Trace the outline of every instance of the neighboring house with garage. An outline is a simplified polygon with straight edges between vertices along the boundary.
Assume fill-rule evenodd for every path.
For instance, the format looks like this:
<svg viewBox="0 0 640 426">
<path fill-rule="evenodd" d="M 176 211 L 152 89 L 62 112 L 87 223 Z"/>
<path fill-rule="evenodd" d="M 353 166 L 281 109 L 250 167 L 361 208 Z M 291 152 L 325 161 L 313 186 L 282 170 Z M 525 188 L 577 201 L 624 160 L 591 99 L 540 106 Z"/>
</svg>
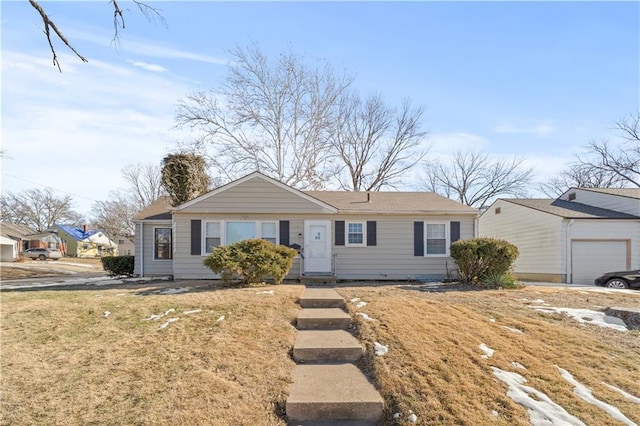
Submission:
<svg viewBox="0 0 640 426">
<path fill-rule="evenodd" d="M 520 279 L 581 284 L 592 284 L 595 278 L 605 272 L 640 268 L 640 189 L 613 189 L 571 188 L 556 199 L 498 199 L 479 217 L 479 236 L 500 238 L 509 241 L 518 247 L 520 254 L 514 265 L 514 272 Z"/>
<path fill-rule="evenodd" d="M 99 230 L 90 230 L 86 224 L 81 228 L 65 225 L 56 225 L 59 235 L 65 243 L 67 256 L 84 258 L 89 257 L 118 256 L 118 247 L 116 243 L 107 237 L 104 233 Z"/>
<path fill-rule="evenodd" d="M 261 238 L 298 249 L 300 253 L 287 278 L 294 279 L 304 276 L 331 276 L 341 280 L 372 280 L 443 279 L 454 271 L 448 248 L 453 241 L 475 237 L 477 227 L 477 210 L 430 192 L 378 192 L 300 191 L 257 172 L 255 172 L 176 207 L 172 207 L 164 196 L 135 216 L 136 233 L 135 273 L 142 276 L 171 274 L 177 279 L 211 279 L 217 277 L 203 265 L 203 260 L 216 247 L 249 238 Z"/>
</svg>

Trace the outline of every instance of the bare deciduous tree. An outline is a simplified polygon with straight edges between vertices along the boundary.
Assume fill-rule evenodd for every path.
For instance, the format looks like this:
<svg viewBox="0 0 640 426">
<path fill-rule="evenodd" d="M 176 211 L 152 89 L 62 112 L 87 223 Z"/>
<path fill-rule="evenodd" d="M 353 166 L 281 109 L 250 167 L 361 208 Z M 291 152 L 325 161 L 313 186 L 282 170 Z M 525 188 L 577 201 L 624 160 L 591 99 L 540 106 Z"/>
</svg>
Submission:
<svg viewBox="0 0 640 426">
<path fill-rule="evenodd" d="M 135 227 L 132 221 L 133 216 L 138 212 L 136 206 L 132 201 L 130 195 L 121 190 L 111 191 L 111 199 L 94 203 L 92 207 L 92 224 L 95 228 L 100 230 L 113 240 L 119 236 L 130 236 L 135 234 Z"/>
<path fill-rule="evenodd" d="M 52 31 L 55 39 L 56 37 L 81 60 L 85 63 L 89 61 L 77 51 L 67 39 L 51 17 L 46 12 L 39 2 L 34 0 L 28 0 L 30 4 L 38 13 L 42 19 L 44 28 L 43 31 L 47 39 L 52 54 L 53 64 L 62 73 L 61 67 L 57 57 L 57 53 L 52 38 Z M 118 42 L 119 38 L 119 30 L 125 28 L 124 12 L 116 0 L 110 0 L 109 2 L 113 8 L 114 42 Z M 148 21 L 153 21 L 157 20 L 164 23 L 164 19 L 158 9 L 138 0 L 132 0 Z"/>
<path fill-rule="evenodd" d="M 148 206 L 159 197 L 166 194 L 162 184 L 162 178 L 161 167 L 158 165 L 137 163 L 125 166 L 122 170 L 122 176 L 129 186 L 125 190 L 130 196 L 137 209 L 140 210 Z"/>
<path fill-rule="evenodd" d="M 413 108 L 409 100 L 405 100 L 398 110 L 387 106 L 380 95 L 373 95 L 364 101 L 357 95 L 350 95 L 340 98 L 336 127 L 330 138 L 332 148 L 339 158 L 339 172 L 335 175 L 342 189 L 357 191 L 376 191 L 384 187 L 394 187 L 405 173 L 423 159 L 426 153 L 420 146 L 425 133 L 419 128 L 423 113 L 423 108 Z"/>
<path fill-rule="evenodd" d="M 39 189 L 36 188 L 24 191 L 20 193 L 7 193 L 0 197 L 1 213 L 2 220 L 19 225 L 24 225 L 40 232 L 50 229 L 56 224 L 66 224 L 79 225 L 84 222 L 83 216 L 72 209 L 72 198 L 70 195 L 60 196 L 56 195 L 51 188 Z"/>
<path fill-rule="evenodd" d="M 635 115 L 631 114 L 616 123 L 616 128 L 623 142 L 619 145 L 615 145 L 608 140 L 594 141 L 589 142 L 588 147 L 588 153 L 582 156 L 578 156 L 578 163 L 592 170 L 613 176 L 617 176 L 617 183 L 621 183 L 626 186 L 640 187 L 640 112 Z"/>
<path fill-rule="evenodd" d="M 546 182 L 539 185 L 539 190 L 549 197 L 555 198 L 562 194 L 571 187 L 590 188 L 621 188 L 625 186 L 625 182 L 617 174 L 604 170 L 591 167 L 585 164 L 577 163 L 572 163 L 568 169 L 551 178 Z"/>
<path fill-rule="evenodd" d="M 199 131 L 198 147 L 209 153 L 207 158 L 217 174 L 231 180 L 255 170 L 260 171 L 294 187 L 312 189 L 322 188 L 329 174 L 328 162 L 329 150 L 328 135 L 336 117 L 337 101 L 351 83 L 351 77 L 336 75 L 326 63 L 319 67 L 311 67 L 304 63 L 302 58 L 290 53 L 280 55 L 276 61 L 270 61 L 255 45 L 246 49 L 237 48 L 233 52 L 226 84 L 218 91 L 193 93 L 180 102 L 176 118 L 179 126 L 187 126 Z"/>
<path fill-rule="evenodd" d="M 476 150 L 469 149 L 465 151 L 457 151 L 451 161 L 446 163 L 436 160 L 426 163 L 421 185 L 426 189 L 457 200 L 461 203 L 481 209 L 485 208 L 496 198 L 500 196 L 524 196 L 533 174 L 533 169 L 523 167 L 523 159 L 515 158 L 509 160 L 499 159 L 493 160 L 489 158 L 487 154 Z"/>
</svg>

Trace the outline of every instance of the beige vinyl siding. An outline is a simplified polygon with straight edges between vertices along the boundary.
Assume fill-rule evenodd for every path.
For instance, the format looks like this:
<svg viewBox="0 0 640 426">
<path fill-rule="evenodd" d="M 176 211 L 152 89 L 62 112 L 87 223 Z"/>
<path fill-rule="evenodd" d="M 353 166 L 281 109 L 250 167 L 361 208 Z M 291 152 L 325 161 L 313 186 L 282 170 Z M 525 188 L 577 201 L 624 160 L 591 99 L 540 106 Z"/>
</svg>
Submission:
<svg viewBox="0 0 640 426">
<path fill-rule="evenodd" d="M 154 228 L 161 227 L 172 228 L 171 221 L 155 221 L 153 222 L 146 222 L 142 225 L 143 231 L 141 231 L 141 224 L 137 222 L 136 227 L 135 250 L 135 259 L 134 274 L 138 275 L 142 274 L 146 276 L 173 275 L 173 267 L 174 263 L 170 260 L 154 260 Z M 144 252 L 142 257 L 141 253 L 140 238 L 143 238 Z M 173 233 L 174 255 L 175 257 L 175 229 Z M 145 263 L 141 269 L 140 259 Z"/>
<path fill-rule="evenodd" d="M 568 192 L 561 198 L 568 201 L 568 195 L 575 192 L 577 198 L 572 202 L 576 202 L 602 208 L 633 215 L 640 216 L 640 200 L 628 197 L 611 194 L 597 192 L 577 189 Z"/>
<path fill-rule="evenodd" d="M 461 221 L 461 239 L 474 237 L 474 216 L 416 216 L 382 215 L 371 216 L 361 215 L 313 215 L 293 214 L 289 215 L 255 214 L 234 215 L 230 214 L 193 214 L 175 213 L 174 218 L 175 223 L 174 234 L 174 274 L 176 279 L 211 279 L 217 277 L 201 263 L 206 256 L 190 254 L 191 244 L 190 220 L 288 220 L 290 228 L 290 244 L 304 245 L 304 220 L 323 219 L 330 219 L 332 223 L 331 235 L 332 241 L 332 251 L 335 256 L 336 274 L 339 279 L 372 279 L 381 280 L 434 277 L 441 278 L 447 275 L 447 268 L 452 269 L 453 265 L 450 257 L 414 257 L 413 238 L 413 221 L 442 222 Z M 356 221 L 377 221 L 377 246 L 361 247 L 335 246 L 335 220 Z M 299 278 L 301 259 L 296 259 L 287 279 Z M 303 234 L 299 239 L 298 234 Z"/>
<path fill-rule="evenodd" d="M 271 213 L 285 214 L 290 213 L 325 213 L 324 209 L 319 205 L 292 192 L 259 178 L 246 181 L 241 185 L 234 186 L 211 197 L 204 199 L 199 202 L 180 211 L 181 214 L 190 213 L 208 213 L 213 212 L 222 213 L 262 212 L 266 214 Z"/>
<path fill-rule="evenodd" d="M 486 211 L 482 214 L 479 220 L 479 236 L 484 237 L 492 237 L 506 240 L 517 246 L 519 250 L 519 256 L 514 264 L 514 272 L 521 276 L 549 275 L 564 280 L 566 272 L 565 263 L 565 232 L 563 232 L 563 218 L 502 200 L 498 200 Z M 500 208 L 500 214 L 495 213 L 496 208 Z"/>
</svg>

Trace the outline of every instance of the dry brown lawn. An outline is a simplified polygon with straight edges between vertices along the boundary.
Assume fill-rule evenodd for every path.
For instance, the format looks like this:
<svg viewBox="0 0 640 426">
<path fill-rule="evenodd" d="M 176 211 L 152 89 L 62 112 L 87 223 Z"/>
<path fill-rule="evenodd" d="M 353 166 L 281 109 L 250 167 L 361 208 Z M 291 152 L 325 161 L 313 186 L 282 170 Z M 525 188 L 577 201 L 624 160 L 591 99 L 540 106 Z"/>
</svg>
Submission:
<svg viewBox="0 0 640 426">
<path fill-rule="evenodd" d="M 284 425 L 284 407 L 294 365 L 290 355 L 295 338 L 294 322 L 300 308 L 296 303 L 304 288 L 298 285 L 225 290 L 206 282 L 177 282 L 156 285 L 147 284 L 137 287 L 2 292 L 1 423 L 5 425 L 47 424 L 244 425 Z M 572 386 L 563 380 L 555 366 L 568 370 L 600 399 L 618 407 L 629 418 L 640 424 L 640 407 L 603 385 L 603 381 L 640 397 L 640 332 L 623 333 L 578 323 L 561 315 L 544 314 L 527 307 L 531 299 L 543 299 L 552 306 L 599 309 L 609 306 L 640 306 L 640 293 L 601 294 L 549 288 L 530 288 L 512 291 L 482 291 L 431 293 L 390 285 L 369 287 L 352 285 L 337 288 L 346 299 L 358 297 L 369 304 L 359 310 L 349 303 L 351 312 L 366 312 L 374 321 L 355 320 L 354 332 L 365 342 L 369 353 L 359 364 L 382 393 L 386 404 L 383 424 L 408 424 L 405 419 L 394 420 L 393 413 L 415 411 L 419 424 L 474 425 L 490 424 L 529 425 L 529 413 L 506 396 L 507 386 L 493 377 L 490 366 L 521 373 L 531 385 L 589 425 L 619 425 L 606 412 L 575 397 Z M 193 287 L 189 293 L 162 295 L 149 292 L 162 287 Z M 373 356 L 371 346 L 374 340 L 390 347 L 383 357 Z M 481 342 L 496 350 L 492 358 L 482 359 Z M 176 309 L 157 321 L 143 319 Z M 169 318 L 180 318 L 162 330 L 157 328 Z M 512 360 L 525 365 L 527 370 L 513 369 Z M 504 326 L 520 329 L 522 334 L 507 330 Z M 256 293 L 274 289 L 274 295 Z"/>
<path fill-rule="evenodd" d="M 50 260 L 43 261 L 27 259 L 11 263 L 4 263 L 0 269 L 0 280 L 9 280 L 29 278 L 36 278 L 60 276 L 69 276 L 79 274 L 94 274 L 104 272 L 100 258 L 77 258 L 65 257 L 56 261 Z"/>
</svg>

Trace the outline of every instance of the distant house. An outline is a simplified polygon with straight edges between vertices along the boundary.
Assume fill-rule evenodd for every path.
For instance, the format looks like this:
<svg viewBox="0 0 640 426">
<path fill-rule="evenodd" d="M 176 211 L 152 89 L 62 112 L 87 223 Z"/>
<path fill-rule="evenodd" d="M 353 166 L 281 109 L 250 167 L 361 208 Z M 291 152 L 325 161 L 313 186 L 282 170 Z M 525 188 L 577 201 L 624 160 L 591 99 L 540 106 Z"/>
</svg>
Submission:
<svg viewBox="0 0 640 426">
<path fill-rule="evenodd" d="M 114 239 L 117 243 L 118 249 L 118 254 L 122 256 L 125 255 L 134 255 L 135 249 L 134 236 L 118 236 Z"/>
<path fill-rule="evenodd" d="M 508 240 L 519 248 L 520 255 L 514 265 L 514 271 L 520 279 L 585 284 L 592 284 L 595 278 L 605 272 L 628 270 L 640 268 L 640 189 L 613 189 L 571 188 L 556 199 L 498 199 L 479 217 L 479 232 L 481 236 L 492 237 Z"/>
<path fill-rule="evenodd" d="M 68 256 L 77 257 L 97 257 L 118 255 L 118 248 L 116 243 L 111 240 L 99 230 L 89 230 L 87 224 L 80 228 L 64 225 L 56 225 L 59 235 L 65 243 L 66 247 L 66 252 Z"/>
<path fill-rule="evenodd" d="M 203 265 L 203 260 L 216 247 L 249 238 L 263 238 L 276 244 L 294 247 L 302 254 L 297 257 L 287 278 L 296 279 L 305 276 L 332 276 L 339 280 L 374 280 L 443 279 L 454 269 L 448 248 L 455 240 L 475 237 L 476 233 L 477 210 L 430 192 L 379 192 L 301 191 L 257 172 L 255 172 L 176 207 L 171 207 L 166 196 L 135 215 L 136 231 L 135 273 L 139 275 L 172 275 L 178 279 L 209 279 L 218 277 Z"/>
<path fill-rule="evenodd" d="M 37 232 L 23 225 L 19 225 L 3 222 L 0 225 L 0 236 L 13 240 L 15 247 L 15 258 L 19 257 L 24 250 L 31 248 L 53 248 L 58 249 L 64 253 L 65 249 L 63 242 L 58 235 L 56 230 L 49 230 L 42 232 Z M 9 241 L 5 241 L 5 254 L 8 253 L 7 245 Z"/>
</svg>

